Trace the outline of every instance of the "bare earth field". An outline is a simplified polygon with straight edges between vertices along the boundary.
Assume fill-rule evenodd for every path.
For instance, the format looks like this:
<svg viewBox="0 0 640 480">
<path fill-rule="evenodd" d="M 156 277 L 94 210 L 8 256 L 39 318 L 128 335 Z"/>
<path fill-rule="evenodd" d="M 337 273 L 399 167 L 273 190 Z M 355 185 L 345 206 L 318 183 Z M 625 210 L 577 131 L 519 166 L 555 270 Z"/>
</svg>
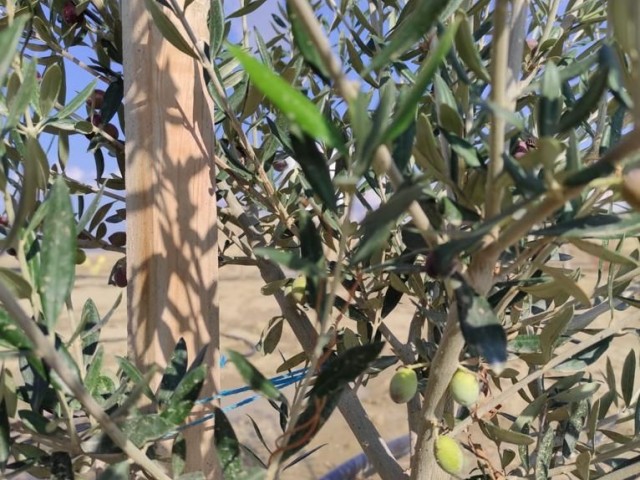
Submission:
<svg viewBox="0 0 640 480">
<path fill-rule="evenodd" d="M 280 314 L 275 300 L 260 293 L 262 281 L 253 267 L 224 266 L 221 270 L 219 293 L 221 312 L 222 349 L 232 348 L 241 352 L 251 352 L 249 345 L 257 343 L 263 329 L 271 318 Z M 336 466 L 361 452 L 357 442 L 337 410 L 312 443 L 311 447 L 327 443 L 320 450 L 285 472 L 284 479 L 318 479 Z M 370 381 L 366 388 L 360 389 L 359 396 L 370 417 L 386 440 L 407 434 L 406 407 L 392 402 L 387 395 L 388 382 L 394 370 L 389 369 L 381 375 Z M 107 275 L 117 256 L 90 255 L 84 265 L 79 266 L 77 284 L 72 298 L 78 316 L 85 299 L 93 298 L 102 316 L 109 310 L 120 293 L 124 295 L 125 291 L 107 284 Z M 273 446 L 276 438 L 281 432 L 276 411 L 263 399 L 229 412 L 231 421 L 241 442 L 249 446 L 266 462 L 269 456 L 255 434 L 248 415 L 259 425 L 268 445 Z M 103 331 L 102 337 L 107 357 L 106 368 L 115 374 L 115 355 L 126 355 L 126 302 L 124 298 Z M 254 352 L 249 360 L 267 376 L 273 376 L 284 358 L 292 357 L 301 350 L 291 332 L 285 324 L 283 336 L 276 352 L 267 357 Z M 629 350 L 638 348 L 638 337 L 630 335 L 614 338 L 609 354 L 616 372 L 620 372 L 622 363 Z M 388 323 L 400 339 L 405 338 L 413 311 L 411 304 L 401 304 L 388 319 Z M 241 386 L 242 381 L 230 363 L 222 371 L 222 387 L 226 389 Z M 594 282 L 593 270 L 596 264 L 593 259 L 583 259 L 579 266 L 588 273 L 581 284 L 589 294 Z M 596 379 L 602 378 L 604 358 L 593 369 Z M 637 315 L 637 310 L 630 309 L 617 313 L 614 322 L 622 315 Z M 610 318 L 608 314 L 597 322 L 601 325 L 609 325 Z M 223 406 L 237 401 L 244 397 L 234 397 L 223 402 Z M 518 414 L 525 405 L 512 412 Z M 286 391 L 291 395 L 293 386 Z M 11 264 L 3 259 L 3 265 Z"/>
</svg>

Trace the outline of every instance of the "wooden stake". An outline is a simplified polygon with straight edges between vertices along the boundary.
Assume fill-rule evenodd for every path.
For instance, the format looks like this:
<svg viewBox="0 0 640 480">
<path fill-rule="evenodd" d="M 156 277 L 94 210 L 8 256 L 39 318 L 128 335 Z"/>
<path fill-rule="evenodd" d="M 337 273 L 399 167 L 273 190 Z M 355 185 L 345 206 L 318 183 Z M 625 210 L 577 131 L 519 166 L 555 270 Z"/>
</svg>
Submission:
<svg viewBox="0 0 640 480">
<path fill-rule="evenodd" d="M 211 105 L 202 80 L 202 74 L 197 62 L 172 46 L 155 26 L 142 0 L 122 2 L 125 87 L 127 221 L 128 330 L 130 354 L 143 372 L 155 364 L 165 367 L 178 339 L 184 336 L 191 361 L 202 347 L 208 345 L 205 363 L 212 368 L 201 396 L 208 396 L 218 391 L 219 379 L 218 356 L 219 338 L 217 247 L 215 184 L 213 161 L 214 136 Z M 206 478 L 222 478 L 214 448 L 211 424 L 207 430 L 201 426 L 187 429 L 187 471 L 204 471 Z M 200 38 L 209 38 L 206 22 L 209 1 L 197 0 L 188 7 L 187 18 Z"/>
</svg>

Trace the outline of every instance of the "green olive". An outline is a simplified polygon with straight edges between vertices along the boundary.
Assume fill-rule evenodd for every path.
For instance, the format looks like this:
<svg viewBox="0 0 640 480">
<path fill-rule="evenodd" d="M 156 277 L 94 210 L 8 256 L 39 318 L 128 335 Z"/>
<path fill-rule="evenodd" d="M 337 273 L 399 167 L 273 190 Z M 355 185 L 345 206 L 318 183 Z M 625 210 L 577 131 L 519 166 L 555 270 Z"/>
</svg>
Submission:
<svg viewBox="0 0 640 480">
<path fill-rule="evenodd" d="M 438 464 L 447 474 L 458 476 L 463 472 L 464 466 L 464 455 L 462 450 L 457 441 L 447 436 L 439 436 L 435 442 L 435 456 Z"/>
<path fill-rule="evenodd" d="M 397 403 L 405 403 L 412 399 L 417 392 L 418 384 L 417 376 L 414 370 L 409 368 L 403 367 L 398 370 L 394 375 L 391 380 L 389 388 L 390 396 L 393 401 Z"/>
<path fill-rule="evenodd" d="M 451 380 L 450 385 L 451 394 L 454 400 L 461 405 L 468 407 L 476 403 L 480 393 L 480 385 L 475 373 L 463 368 L 458 368 Z"/>
</svg>

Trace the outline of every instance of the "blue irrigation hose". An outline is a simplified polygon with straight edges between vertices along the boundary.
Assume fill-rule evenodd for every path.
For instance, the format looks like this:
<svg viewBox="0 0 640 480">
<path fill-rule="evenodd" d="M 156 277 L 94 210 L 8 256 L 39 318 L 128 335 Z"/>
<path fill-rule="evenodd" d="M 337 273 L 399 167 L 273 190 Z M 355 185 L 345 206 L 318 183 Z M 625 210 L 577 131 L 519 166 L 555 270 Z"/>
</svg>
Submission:
<svg viewBox="0 0 640 480">
<path fill-rule="evenodd" d="M 322 480 L 352 480 L 358 478 L 359 475 L 372 467 L 365 454 L 360 453 L 340 465 L 319 479 Z M 410 435 L 404 435 L 394 439 L 387 443 L 388 448 L 396 459 L 402 458 L 410 453 L 411 443 L 411 439 Z"/>
</svg>

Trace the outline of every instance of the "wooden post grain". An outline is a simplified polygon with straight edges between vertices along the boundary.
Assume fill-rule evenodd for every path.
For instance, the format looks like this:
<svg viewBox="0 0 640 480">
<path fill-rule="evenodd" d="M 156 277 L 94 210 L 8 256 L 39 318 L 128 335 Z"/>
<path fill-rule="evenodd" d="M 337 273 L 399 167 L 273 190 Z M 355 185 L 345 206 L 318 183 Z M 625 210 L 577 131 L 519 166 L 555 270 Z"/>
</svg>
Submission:
<svg viewBox="0 0 640 480">
<path fill-rule="evenodd" d="M 218 353 L 219 331 L 217 284 L 218 278 L 215 187 L 213 160 L 214 137 L 211 106 L 203 84 L 201 71 L 196 61 L 173 47 L 156 28 L 142 0 L 122 1 L 125 90 L 127 219 L 128 333 L 130 354 L 143 372 L 155 364 L 165 367 L 178 339 L 184 336 L 191 361 L 203 346 L 208 345 L 205 362 L 210 372 L 201 395 L 207 396 L 217 392 L 219 383 Z M 221 478 L 213 441 L 211 425 L 188 428 L 185 432 L 187 443 L 187 471 L 204 471 L 206 478 Z M 206 21 L 209 1 L 197 0 L 188 7 L 187 18 L 200 38 L 208 38 Z"/>
</svg>

